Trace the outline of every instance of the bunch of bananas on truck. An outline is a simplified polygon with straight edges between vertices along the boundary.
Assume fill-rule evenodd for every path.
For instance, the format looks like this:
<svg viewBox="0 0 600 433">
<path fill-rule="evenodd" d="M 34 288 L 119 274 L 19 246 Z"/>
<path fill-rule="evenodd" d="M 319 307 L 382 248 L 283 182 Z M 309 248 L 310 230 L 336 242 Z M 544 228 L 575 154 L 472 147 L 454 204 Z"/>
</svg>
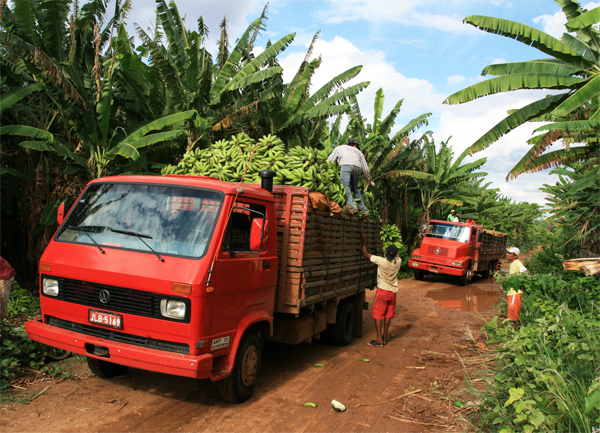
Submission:
<svg viewBox="0 0 600 433">
<path fill-rule="evenodd" d="M 300 186 L 322 193 L 343 207 L 345 203 L 345 190 L 341 183 L 338 164 L 326 161 L 328 155 L 326 151 L 296 146 L 286 153 L 285 145 L 277 136 L 267 135 L 256 141 L 244 133 L 240 133 L 229 140 L 220 140 L 207 149 L 198 149 L 185 153 L 177 165 L 169 165 L 162 169 L 161 174 L 177 174 L 211 176 L 224 181 L 235 182 L 260 183 L 259 170 L 275 170 L 274 184 Z"/>
</svg>

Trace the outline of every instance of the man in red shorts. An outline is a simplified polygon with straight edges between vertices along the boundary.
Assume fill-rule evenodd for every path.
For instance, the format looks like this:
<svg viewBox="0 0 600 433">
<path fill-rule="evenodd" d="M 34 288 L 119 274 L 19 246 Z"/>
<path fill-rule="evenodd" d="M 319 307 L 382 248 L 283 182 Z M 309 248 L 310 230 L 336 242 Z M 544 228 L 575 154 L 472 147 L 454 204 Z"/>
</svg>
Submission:
<svg viewBox="0 0 600 433">
<path fill-rule="evenodd" d="M 387 342 L 388 332 L 391 320 L 395 316 L 396 296 L 398 289 L 398 284 L 397 275 L 401 265 L 402 261 L 399 256 L 397 247 L 392 244 L 388 246 L 385 252 L 385 258 L 374 255 L 368 253 L 366 247 L 365 234 L 361 232 L 361 242 L 362 240 L 361 254 L 370 261 L 378 265 L 377 280 L 378 285 L 372 310 L 377 336 L 377 340 L 372 340 L 368 345 L 374 347 L 383 347 Z"/>
</svg>

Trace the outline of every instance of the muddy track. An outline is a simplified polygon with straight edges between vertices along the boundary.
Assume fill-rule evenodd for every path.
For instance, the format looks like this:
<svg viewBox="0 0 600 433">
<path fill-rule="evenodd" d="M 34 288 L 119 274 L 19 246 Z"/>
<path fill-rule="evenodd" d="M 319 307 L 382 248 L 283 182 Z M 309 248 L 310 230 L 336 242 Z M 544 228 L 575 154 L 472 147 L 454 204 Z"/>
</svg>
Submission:
<svg viewBox="0 0 600 433">
<path fill-rule="evenodd" d="M 365 310 L 363 338 L 354 340 L 348 347 L 337 347 L 318 342 L 293 346 L 267 342 L 264 347 L 263 363 L 255 395 L 242 405 L 226 404 L 220 397 L 216 385 L 208 380 L 195 380 L 132 369 L 124 376 L 109 380 L 99 379 L 90 373 L 83 358 L 70 358 L 61 364 L 72 371 L 72 378 L 60 381 L 39 379 L 24 385 L 28 390 L 12 389 L 15 398 L 46 390 L 42 395 L 27 404 L 8 404 L 1 407 L 1 432 L 168 432 L 191 431 L 252 432 L 346 432 L 350 431 L 375 432 L 466 431 L 469 425 L 458 420 L 459 410 L 451 404 L 464 390 L 463 365 L 457 355 L 466 358 L 477 356 L 479 349 L 476 343 L 486 341 L 479 327 L 494 315 L 493 306 L 499 289 L 492 281 L 475 278 L 470 293 L 463 303 L 472 305 L 475 296 L 475 313 L 439 308 L 438 301 L 426 296 L 429 290 L 458 291 L 458 282 L 450 277 L 426 277 L 425 281 L 401 280 L 396 315 L 389 332 L 395 335 L 384 349 L 366 346 L 375 334 L 370 312 Z M 333 412 L 330 403 L 335 398 L 349 408 L 343 413 Z M 303 407 L 306 402 L 316 402 L 317 408 Z M 367 300 L 371 306 L 374 292 L 367 292 Z M 487 296 L 494 301 L 484 303 Z M 317 362 L 325 366 L 315 368 Z"/>
</svg>

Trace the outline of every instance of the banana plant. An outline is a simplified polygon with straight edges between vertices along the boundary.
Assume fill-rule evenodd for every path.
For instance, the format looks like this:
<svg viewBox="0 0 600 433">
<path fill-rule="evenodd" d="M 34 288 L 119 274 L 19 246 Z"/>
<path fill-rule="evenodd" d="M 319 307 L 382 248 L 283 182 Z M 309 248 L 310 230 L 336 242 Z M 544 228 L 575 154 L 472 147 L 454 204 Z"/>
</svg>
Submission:
<svg viewBox="0 0 600 433">
<path fill-rule="evenodd" d="M 512 130 L 525 123 L 537 121 L 545 116 L 554 123 L 537 129 L 542 135 L 529 141 L 534 147 L 511 171 L 507 177 L 514 177 L 521 173 L 535 171 L 555 165 L 597 158 L 597 139 L 600 129 L 600 34 L 595 26 L 600 20 L 600 6 L 590 11 L 583 10 L 577 1 L 567 0 L 555 0 L 561 7 L 567 19 L 566 28 L 569 32 L 575 32 L 576 36 L 567 33 L 559 40 L 541 31 L 523 24 L 499 18 L 473 15 L 465 18 L 464 22 L 484 31 L 517 40 L 538 50 L 550 57 L 530 61 L 490 65 L 483 70 L 482 75 L 491 75 L 495 77 L 468 87 L 447 97 L 445 104 L 461 104 L 486 95 L 522 89 L 540 89 L 563 90 L 563 92 L 547 96 L 516 110 L 512 110 L 507 117 L 493 127 L 469 147 L 470 154 L 483 150 Z M 565 143 L 566 148 L 544 155 L 543 151 L 555 140 L 575 134 L 582 146 L 570 147 L 571 141 L 567 139 Z"/>
</svg>

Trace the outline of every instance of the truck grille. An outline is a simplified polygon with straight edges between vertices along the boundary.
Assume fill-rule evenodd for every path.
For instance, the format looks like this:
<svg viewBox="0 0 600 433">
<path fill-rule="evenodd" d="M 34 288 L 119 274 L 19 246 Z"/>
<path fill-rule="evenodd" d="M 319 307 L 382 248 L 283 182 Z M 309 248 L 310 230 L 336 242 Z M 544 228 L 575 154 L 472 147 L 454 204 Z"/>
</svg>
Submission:
<svg viewBox="0 0 600 433">
<path fill-rule="evenodd" d="M 440 256 L 443 257 L 447 257 L 448 255 L 448 248 L 444 248 L 435 246 L 429 246 L 428 249 L 427 254 Z M 440 251 L 436 253 L 436 250 Z"/>
<path fill-rule="evenodd" d="M 77 304 L 123 313 L 185 323 L 189 323 L 191 303 L 189 299 L 170 296 L 126 288 L 66 278 L 61 278 L 42 274 L 42 278 L 50 278 L 58 280 L 59 286 L 59 295 L 56 299 Z M 160 300 L 167 298 L 180 300 L 186 304 L 186 316 L 184 320 L 173 319 L 165 317 L 160 314 Z M 101 293 L 103 302 L 101 301 Z"/>
<path fill-rule="evenodd" d="M 89 325 L 81 324 L 63 320 L 53 317 L 48 317 L 47 321 L 48 325 L 54 326 L 60 328 L 77 332 L 83 334 L 118 342 L 175 353 L 184 354 L 189 354 L 189 345 L 182 343 L 178 343 L 142 337 L 134 335 L 118 332 L 113 330 L 100 328 Z"/>
</svg>

